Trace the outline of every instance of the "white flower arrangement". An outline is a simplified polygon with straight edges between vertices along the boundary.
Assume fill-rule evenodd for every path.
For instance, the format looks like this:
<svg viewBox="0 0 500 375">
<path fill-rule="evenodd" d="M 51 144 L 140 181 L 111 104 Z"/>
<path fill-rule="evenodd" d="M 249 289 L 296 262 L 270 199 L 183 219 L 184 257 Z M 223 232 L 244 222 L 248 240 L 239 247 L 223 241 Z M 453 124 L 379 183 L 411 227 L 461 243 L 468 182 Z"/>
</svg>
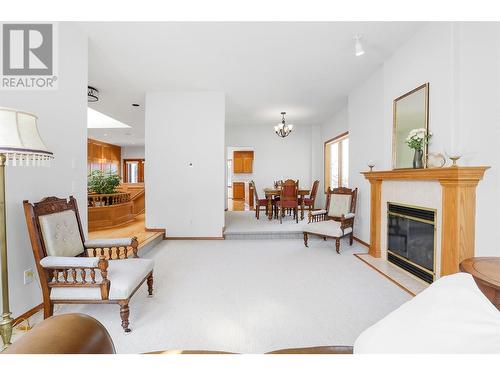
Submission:
<svg viewBox="0 0 500 375">
<path fill-rule="evenodd" d="M 424 146 L 424 145 L 429 143 L 429 139 L 432 137 L 432 133 L 427 131 L 425 128 L 415 128 L 410 131 L 405 141 L 410 148 L 418 150 L 422 150 Z"/>
</svg>

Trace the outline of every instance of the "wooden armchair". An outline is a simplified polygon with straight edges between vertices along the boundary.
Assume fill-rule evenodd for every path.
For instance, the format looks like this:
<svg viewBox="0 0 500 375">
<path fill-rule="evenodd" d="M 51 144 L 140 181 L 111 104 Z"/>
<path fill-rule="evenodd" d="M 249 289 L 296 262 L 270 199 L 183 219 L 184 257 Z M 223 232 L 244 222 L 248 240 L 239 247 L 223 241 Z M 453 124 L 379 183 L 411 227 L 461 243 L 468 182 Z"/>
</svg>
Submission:
<svg viewBox="0 0 500 375">
<path fill-rule="evenodd" d="M 282 223 L 282 217 L 284 217 L 286 208 L 293 210 L 294 216 L 298 224 L 298 209 L 299 205 L 298 198 L 298 183 L 300 182 L 288 179 L 281 186 L 280 195 L 279 200 L 275 202 L 276 206 L 276 210 L 280 209 L 278 215 L 279 215 L 280 223 Z"/>
<path fill-rule="evenodd" d="M 353 232 L 357 195 L 357 189 L 351 189 L 343 188 L 328 189 L 327 196 L 326 206 L 324 210 L 311 211 L 309 214 L 309 223 L 305 225 L 303 229 L 304 245 L 308 248 L 308 234 L 315 235 L 325 238 L 334 238 L 336 241 L 336 251 L 340 254 L 340 238 L 349 235 L 349 242 L 352 247 L 353 240 Z"/>
<path fill-rule="evenodd" d="M 149 259 L 139 259 L 137 254 L 138 250 L 138 242 L 136 238 L 103 239 L 85 241 L 76 200 L 71 196 L 69 200 L 52 197 L 46 198 L 39 202 L 32 204 L 27 201 L 23 202 L 28 230 L 42 290 L 44 306 L 44 318 L 52 317 L 54 304 L 118 304 L 120 308 L 121 324 L 125 332 L 130 332 L 129 323 L 129 300 L 146 280 L 150 297 L 153 291 L 153 261 Z"/>
</svg>

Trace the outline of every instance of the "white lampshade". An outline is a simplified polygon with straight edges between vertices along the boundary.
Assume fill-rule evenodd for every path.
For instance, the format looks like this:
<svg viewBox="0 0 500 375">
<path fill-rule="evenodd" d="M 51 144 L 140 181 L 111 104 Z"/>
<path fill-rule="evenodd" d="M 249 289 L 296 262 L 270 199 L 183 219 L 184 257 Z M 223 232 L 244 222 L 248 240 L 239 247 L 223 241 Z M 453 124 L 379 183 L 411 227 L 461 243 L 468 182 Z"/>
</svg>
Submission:
<svg viewBox="0 0 500 375">
<path fill-rule="evenodd" d="M 8 108 L 0 108 L 0 154 L 5 154 L 7 161 L 6 165 L 24 165 L 28 166 L 33 165 L 46 165 L 53 157 L 53 153 L 49 151 L 40 136 L 37 127 L 37 117 L 32 114 Z"/>
</svg>

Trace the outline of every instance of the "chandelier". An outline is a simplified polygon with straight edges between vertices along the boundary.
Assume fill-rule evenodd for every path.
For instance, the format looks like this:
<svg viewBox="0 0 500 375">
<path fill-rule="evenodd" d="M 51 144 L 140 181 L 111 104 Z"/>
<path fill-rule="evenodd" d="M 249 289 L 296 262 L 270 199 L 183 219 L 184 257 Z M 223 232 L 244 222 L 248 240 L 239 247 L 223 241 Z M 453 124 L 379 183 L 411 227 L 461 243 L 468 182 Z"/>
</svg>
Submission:
<svg viewBox="0 0 500 375">
<path fill-rule="evenodd" d="M 283 138 L 287 136 L 291 133 L 293 129 L 293 125 L 291 124 L 286 124 L 285 117 L 286 112 L 281 112 L 282 118 L 282 119 L 281 123 L 280 123 L 274 127 L 275 133 L 279 136 Z"/>
<path fill-rule="evenodd" d="M 98 89 L 94 88 L 95 87 L 88 86 L 88 102 L 97 102 L 99 99 L 99 93 Z"/>
</svg>

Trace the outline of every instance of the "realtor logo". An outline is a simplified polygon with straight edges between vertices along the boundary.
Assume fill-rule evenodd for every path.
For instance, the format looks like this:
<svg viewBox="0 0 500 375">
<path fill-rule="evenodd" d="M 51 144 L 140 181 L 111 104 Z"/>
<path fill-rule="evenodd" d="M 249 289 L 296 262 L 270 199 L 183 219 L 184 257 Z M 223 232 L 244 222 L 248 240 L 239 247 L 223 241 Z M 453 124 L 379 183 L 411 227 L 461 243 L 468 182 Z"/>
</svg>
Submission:
<svg viewBox="0 0 500 375">
<path fill-rule="evenodd" d="M 2 76 L 0 82 L 0 88 L 11 89 L 54 89 L 58 77 L 55 74 L 55 60 L 54 25 L 49 23 L 33 24 L 22 23 L 20 24 L 2 24 L 2 46 L 1 50 L 2 56 L 1 60 L 2 64 Z"/>
</svg>

